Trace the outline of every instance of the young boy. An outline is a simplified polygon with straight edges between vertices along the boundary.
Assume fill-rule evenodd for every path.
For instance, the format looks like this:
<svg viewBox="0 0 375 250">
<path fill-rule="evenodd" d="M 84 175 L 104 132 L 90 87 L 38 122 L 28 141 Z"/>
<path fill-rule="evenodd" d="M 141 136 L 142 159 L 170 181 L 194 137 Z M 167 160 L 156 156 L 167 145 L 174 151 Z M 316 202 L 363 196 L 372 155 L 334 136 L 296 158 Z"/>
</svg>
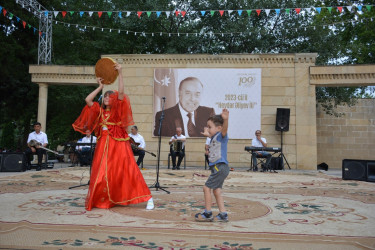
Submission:
<svg viewBox="0 0 375 250">
<path fill-rule="evenodd" d="M 213 191 L 220 213 L 216 217 L 217 221 L 228 222 L 228 216 L 224 206 L 224 201 L 221 192 L 224 181 L 228 175 L 230 170 L 229 170 L 227 158 L 227 148 L 228 138 L 227 134 L 229 113 L 228 109 L 223 109 L 221 115 L 215 115 L 209 118 L 207 122 L 207 126 L 202 134 L 207 137 L 211 137 L 211 141 L 209 147 L 209 165 L 211 170 L 211 174 L 205 184 L 204 189 L 203 187 L 205 202 L 205 210 L 202 212 L 195 215 L 195 219 L 198 221 L 213 221 L 214 219 L 211 209 L 212 200 L 211 191 Z"/>
</svg>

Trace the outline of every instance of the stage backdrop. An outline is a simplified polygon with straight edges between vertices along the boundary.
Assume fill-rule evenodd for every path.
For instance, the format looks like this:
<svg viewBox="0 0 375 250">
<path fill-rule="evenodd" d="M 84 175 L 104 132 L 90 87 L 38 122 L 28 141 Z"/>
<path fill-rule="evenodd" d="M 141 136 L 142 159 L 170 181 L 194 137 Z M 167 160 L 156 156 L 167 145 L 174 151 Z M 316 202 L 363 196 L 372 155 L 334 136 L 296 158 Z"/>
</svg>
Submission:
<svg viewBox="0 0 375 250">
<path fill-rule="evenodd" d="M 261 128 L 261 69 L 193 69 L 159 68 L 154 70 L 154 124 L 153 135 L 157 137 L 159 122 L 160 112 L 162 108 L 162 97 L 165 97 L 165 105 L 166 114 L 170 114 L 163 122 L 163 128 L 167 127 L 172 128 L 169 123 L 177 122 L 169 119 L 172 116 L 170 111 L 179 103 L 179 85 L 182 80 L 188 77 L 194 77 L 199 79 L 203 86 L 203 90 L 200 96 L 200 102 L 199 106 L 204 106 L 208 108 L 213 108 L 216 114 L 220 114 L 223 108 L 227 108 L 230 113 L 228 136 L 232 139 L 252 139 L 256 130 Z M 175 134 L 175 131 L 162 132 L 162 136 L 171 136 Z M 181 115 L 174 113 L 173 117 L 176 119 Z M 208 117 L 199 118 L 206 121 Z"/>
</svg>

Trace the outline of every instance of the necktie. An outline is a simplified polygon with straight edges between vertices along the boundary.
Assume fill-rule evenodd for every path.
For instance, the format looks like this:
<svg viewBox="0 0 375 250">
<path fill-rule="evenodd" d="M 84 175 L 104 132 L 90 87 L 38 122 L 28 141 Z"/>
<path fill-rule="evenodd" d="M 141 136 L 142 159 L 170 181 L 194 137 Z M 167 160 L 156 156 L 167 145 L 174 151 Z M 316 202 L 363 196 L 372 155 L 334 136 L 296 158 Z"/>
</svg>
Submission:
<svg viewBox="0 0 375 250">
<path fill-rule="evenodd" d="M 197 136 L 196 133 L 196 128 L 192 121 L 192 114 L 190 111 L 187 115 L 189 119 L 187 124 L 188 132 L 189 136 Z"/>
</svg>

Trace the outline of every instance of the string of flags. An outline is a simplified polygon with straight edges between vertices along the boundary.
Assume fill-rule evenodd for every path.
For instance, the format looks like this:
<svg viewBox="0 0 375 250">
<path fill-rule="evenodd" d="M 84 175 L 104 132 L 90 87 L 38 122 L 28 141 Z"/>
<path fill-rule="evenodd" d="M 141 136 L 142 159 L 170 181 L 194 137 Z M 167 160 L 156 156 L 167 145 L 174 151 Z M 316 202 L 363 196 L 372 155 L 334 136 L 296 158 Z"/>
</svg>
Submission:
<svg viewBox="0 0 375 250">
<path fill-rule="evenodd" d="M 137 15 L 139 19 L 144 16 L 151 17 L 152 15 L 158 18 L 164 15 L 169 18 L 172 15 L 176 17 L 186 17 L 199 15 L 203 17 L 204 16 L 213 16 L 217 14 L 222 17 L 225 15 L 231 15 L 236 13 L 240 16 L 244 16 L 245 12 L 249 17 L 254 12 L 258 17 L 264 12 L 267 16 L 274 11 L 278 16 L 282 13 L 289 14 L 293 13 L 300 14 L 306 12 L 316 12 L 320 14 L 322 12 L 327 11 L 331 14 L 333 10 L 337 10 L 340 13 L 347 11 L 350 12 L 354 11 L 358 12 L 362 12 L 364 10 L 370 11 L 374 5 L 358 5 L 356 6 L 346 6 L 324 7 L 295 8 L 266 9 L 251 9 L 229 10 L 208 10 L 188 11 L 184 10 L 164 11 L 96 11 L 46 11 L 43 13 L 47 16 L 52 12 L 55 18 L 60 15 L 64 18 L 68 16 L 78 15 L 81 17 L 85 16 L 93 17 L 94 15 L 100 18 L 105 14 L 110 18 L 114 16 L 113 14 L 116 14 L 118 18 L 128 17 L 131 15 Z"/>
<path fill-rule="evenodd" d="M 72 16 L 78 12 L 80 17 L 82 17 L 87 13 L 91 18 L 95 12 L 100 19 L 105 12 L 109 18 L 113 17 L 113 13 L 117 13 L 118 18 L 123 18 L 123 12 L 127 18 L 128 17 L 135 13 L 140 19 L 145 12 L 149 18 L 154 12 L 158 18 L 164 13 L 168 17 L 172 14 L 177 17 L 184 17 L 197 14 L 203 17 L 208 13 L 213 16 L 217 13 L 219 13 L 221 17 L 226 13 L 230 15 L 237 12 L 239 16 L 243 16 L 242 12 L 246 12 L 249 17 L 254 10 L 258 16 L 263 12 L 268 16 L 273 10 L 278 15 L 283 12 L 288 15 L 293 11 L 298 15 L 305 12 L 315 12 L 320 13 L 325 10 L 331 13 L 335 8 L 340 13 L 344 12 L 345 10 L 351 12 L 351 11 L 362 12 L 363 10 L 370 11 L 374 5 L 359 5 L 357 6 L 348 6 L 326 7 L 296 8 L 274 9 L 261 9 L 239 10 L 211 10 L 191 11 L 187 12 L 182 10 L 170 11 L 90 11 L 44 11 L 43 14 L 47 17 L 52 12 L 55 18 L 60 14 L 64 19 L 68 14 Z M 106 31 L 112 32 L 112 31 L 120 33 L 124 32 L 128 34 L 147 36 L 164 35 L 170 36 L 174 35 L 181 36 L 197 35 L 201 33 L 179 33 L 157 32 L 139 32 L 135 31 L 111 28 L 106 28 L 86 25 L 78 24 L 73 24 L 59 21 L 55 21 L 55 24 L 61 24 L 68 27 L 72 26 L 85 31 L 88 29 Z M 22 23 L 24 29 L 27 27 L 33 30 L 34 34 L 38 31 L 39 36 L 45 35 L 45 34 L 25 21 L 18 17 L 1 6 L 0 7 L 0 13 L 3 13 L 4 17 L 8 15 L 10 19 L 16 18 L 16 21 Z M 210 32 L 203 35 L 223 35 L 243 34 L 247 32 Z M 348 20 L 350 21 L 319 25 L 324 27 L 328 26 L 331 27 L 341 23 L 343 24 L 350 22 L 354 23 L 358 21 Z M 308 26 L 315 30 L 317 26 Z M 304 27 L 305 32 L 308 27 Z M 295 30 L 298 31 L 297 27 Z"/>
<path fill-rule="evenodd" d="M 33 30 L 33 31 L 35 35 L 37 31 L 39 35 L 40 36 L 44 36 L 45 34 L 39 30 L 39 29 L 35 27 L 23 20 L 19 17 L 10 12 L 2 6 L 0 6 L 0 13 L 2 13 L 4 17 L 8 16 L 8 18 L 12 20 L 14 17 L 17 23 L 22 23 L 23 28 L 26 29 L 26 27 Z"/>
<path fill-rule="evenodd" d="M 87 31 L 91 29 L 94 31 L 97 30 L 104 32 L 106 31 L 109 32 L 125 33 L 137 36 L 153 36 L 151 37 L 158 36 L 184 36 L 189 37 L 187 36 L 209 35 L 209 36 L 216 35 L 222 35 L 220 36 L 229 35 L 240 35 L 247 34 L 251 35 L 251 32 L 247 32 L 243 31 L 239 32 L 203 32 L 205 33 L 197 32 L 148 32 L 140 31 L 142 32 L 137 31 L 127 30 L 115 28 L 109 28 L 78 24 L 74 23 L 70 23 L 58 21 L 54 21 L 55 24 L 65 25 L 63 26 L 67 27 L 72 27 L 78 29 L 82 31 Z M 346 23 L 355 23 L 362 22 L 370 20 L 373 21 L 373 18 L 364 18 L 359 21 L 355 20 L 344 21 L 327 24 L 323 24 L 319 25 L 325 29 L 328 27 L 332 28 L 340 24 L 344 25 Z M 304 31 L 305 31 L 309 28 L 316 30 L 317 24 L 312 26 L 307 26 L 303 27 Z M 298 28 L 293 29 L 297 32 Z M 287 33 L 290 29 L 286 29 Z"/>
</svg>

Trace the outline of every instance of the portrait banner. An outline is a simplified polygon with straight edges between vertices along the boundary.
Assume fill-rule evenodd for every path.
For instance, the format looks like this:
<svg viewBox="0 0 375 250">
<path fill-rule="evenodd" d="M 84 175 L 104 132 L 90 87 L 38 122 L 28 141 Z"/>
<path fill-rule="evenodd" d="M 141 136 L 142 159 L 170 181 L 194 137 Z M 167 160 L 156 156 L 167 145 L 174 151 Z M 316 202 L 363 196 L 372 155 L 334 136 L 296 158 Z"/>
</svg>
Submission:
<svg viewBox="0 0 375 250">
<path fill-rule="evenodd" d="M 162 136 L 171 136 L 175 135 L 177 127 L 181 127 L 184 135 L 187 137 L 203 137 L 202 133 L 209 117 L 214 114 L 220 114 L 224 108 L 228 109 L 230 114 L 229 121 L 228 134 L 231 139 L 252 139 L 256 130 L 261 128 L 261 69 L 221 69 L 217 68 L 211 69 L 207 68 L 195 69 L 158 68 L 154 70 L 154 123 L 153 136 L 158 136 L 160 131 Z M 164 112 L 161 111 L 164 104 Z M 162 118 L 161 129 L 160 122 Z"/>
</svg>

